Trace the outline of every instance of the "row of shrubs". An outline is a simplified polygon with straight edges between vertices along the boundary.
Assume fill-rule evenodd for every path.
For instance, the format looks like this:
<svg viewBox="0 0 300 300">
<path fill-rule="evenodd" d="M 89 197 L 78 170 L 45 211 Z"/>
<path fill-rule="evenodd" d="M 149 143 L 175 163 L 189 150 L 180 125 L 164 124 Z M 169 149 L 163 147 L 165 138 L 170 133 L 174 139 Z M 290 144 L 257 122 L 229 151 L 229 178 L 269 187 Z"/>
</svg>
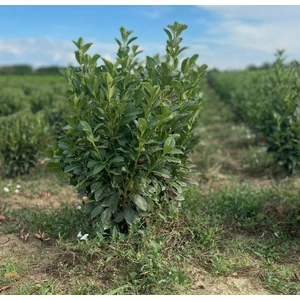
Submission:
<svg viewBox="0 0 300 300">
<path fill-rule="evenodd" d="M 45 150 L 49 148 L 61 134 L 65 119 L 69 112 L 66 101 L 62 97 L 66 95 L 67 90 L 67 86 L 64 82 L 62 77 L 57 78 L 56 76 L 41 79 L 36 77 L 27 76 L 11 78 L 3 75 L 0 79 L 0 134 L 1 138 L 0 149 L 0 177 L 12 177 L 28 173 L 33 167 L 37 165 Z"/>
<path fill-rule="evenodd" d="M 267 151 L 273 154 L 274 160 L 278 163 L 285 166 L 289 170 L 294 173 L 300 170 L 300 67 L 298 62 L 294 61 L 288 64 L 285 63 L 284 51 L 277 51 L 275 61 L 269 70 L 245 71 L 219 72 L 211 72 L 208 76 L 208 82 L 220 96 L 231 108 L 234 113 L 236 121 L 241 122 L 245 122 L 252 130 L 260 140 L 266 143 Z"/>
</svg>

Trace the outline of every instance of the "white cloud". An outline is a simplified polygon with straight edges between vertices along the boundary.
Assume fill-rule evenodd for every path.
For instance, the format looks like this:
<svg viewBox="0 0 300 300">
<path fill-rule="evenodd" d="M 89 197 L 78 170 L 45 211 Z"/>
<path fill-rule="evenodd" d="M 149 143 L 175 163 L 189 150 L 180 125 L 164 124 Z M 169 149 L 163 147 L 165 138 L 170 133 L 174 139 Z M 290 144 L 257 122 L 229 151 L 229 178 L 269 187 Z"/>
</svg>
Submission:
<svg viewBox="0 0 300 300">
<path fill-rule="evenodd" d="M 201 6 L 202 9 L 209 10 L 213 17 L 214 21 L 205 23 L 205 33 L 201 38 L 195 39 L 195 43 L 205 44 L 209 46 L 210 50 L 210 57 L 214 56 L 216 58 L 211 61 L 213 65 L 220 68 L 243 68 L 250 64 L 260 64 L 266 61 L 273 61 L 276 49 L 285 49 L 289 60 L 296 59 L 300 60 L 300 40 L 297 38 L 300 34 L 300 6 Z"/>
<path fill-rule="evenodd" d="M 75 65 L 77 64 L 74 53 L 76 47 L 71 41 L 57 40 L 49 38 L 14 38 L 6 39 L 2 38 L 0 41 L 0 65 L 16 64 L 23 63 L 30 64 L 36 67 L 47 65 L 66 65 L 70 64 Z M 90 49 L 89 53 L 92 55 L 96 53 L 103 54 L 110 57 L 113 56 L 117 48 L 114 44 L 96 42 Z"/>
<path fill-rule="evenodd" d="M 72 65 L 77 65 L 74 52 L 76 50 L 76 46 L 71 41 L 61 40 L 56 40 L 48 37 L 46 38 L 0 38 L 0 65 L 21 64 L 29 64 L 35 67 L 50 65 L 58 65 L 62 66 L 71 64 Z M 93 43 L 88 52 L 91 55 L 98 54 L 111 61 L 115 60 L 118 47 L 117 43 L 109 43 L 99 42 L 95 39 L 87 39 L 86 42 L 92 41 Z M 151 55 L 157 53 L 163 53 L 165 49 L 165 45 L 157 44 L 149 44 L 140 45 L 139 49 L 144 51 L 138 56 L 141 60 L 147 55 Z M 101 63 L 101 58 L 98 62 Z"/>
<path fill-rule="evenodd" d="M 169 6 L 163 6 L 157 5 L 159 6 L 143 6 L 148 9 L 144 11 L 143 10 L 143 15 L 147 17 L 148 18 L 153 19 L 157 19 L 166 14 L 172 11 L 172 8 Z"/>
<path fill-rule="evenodd" d="M 160 17 L 162 14 L 161 12 L 157 10 L 155 11 L 151 10 L 153 11 L 146 11 L 142 14 L 145 16 L 152 19 L 156 19 Z"/>
<path fill-rule="evenodd" d="M 113 61 L 113 60 L 110 54 L 106 54 L 102 56 L 104 57 L 103 58 L 111 62 Z"/>
<path fill-rule="evenodd" d="M 208 6 L 199 6 L 202 8 L 210 11 L 217 14 L 223 18 L 230 19 L 235 19 L 263 21 L 267 21 L 278 22 L 276 21 L 299 20 L 300 18 L 300 11 L 299 6 L 292 6 L 278 5 L 280 6 L 272 5 L 212 5 Z"/>
</svg>

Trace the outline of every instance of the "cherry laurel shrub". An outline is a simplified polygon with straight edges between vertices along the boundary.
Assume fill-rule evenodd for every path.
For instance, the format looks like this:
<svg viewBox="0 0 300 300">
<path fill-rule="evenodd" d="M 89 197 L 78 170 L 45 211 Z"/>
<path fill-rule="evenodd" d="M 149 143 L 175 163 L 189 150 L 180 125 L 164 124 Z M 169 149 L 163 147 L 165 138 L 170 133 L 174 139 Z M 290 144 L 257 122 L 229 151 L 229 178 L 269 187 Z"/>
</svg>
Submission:
<svg viewBox="0 0 300 300">
<path fill-rule="evenodd" d="M 185 177 L 192 172 L 189 155 L 198 142 L 198 137 L 193 133 L 202 101 L 200 96 L 202 79 L 207 65 L 196 66 L 197 54 L 184 59 L 180 64 L 178 56 L 187 48 L 180 45 L 182 40 L 180 34 L 188 27 L 176 22 L 164 30 L 168 36 L 165 59 L 147 56 L 145 64 L 139 63 L 136 57 L 140 52 L 137 45 L 129 46 L 137 37 L 131 37 L 132 32 L 121 28 L 121 40 L 115 39 L 119 46 L 115 64 L 97 54 L 91 57 L 87 52 L 92 43 L 84 44 L 82 38 L 73 43 L 79 48 L 75 53 L 80 68 L 66 68 L 65 74 L 69 82 L 69 101 L 73 109 L 73 115 L 69 120 L 50 164 L 52 169 L 57 164 L 70 177 L 70 184 L 76 186 L 81 198 L 85 196 L 89 199 L 85 202 L 84 209 L 101 232 L 116 229 L 124 232 L 129 225 L 146 219 L 150 216 L 154 219 L 162 207 L 175 208 L 184 198 L 182 194 L 183 190 L 192 180 Z M 97 67 L 97 60 L 101 57 L 104 64 Z"/>
<path fill-rule="evenodd" d="M 1 138 L 0 149 L 0 175 L 3 177 L 14 177 L 28 173 L 39 163 L 39 160 L 42 156 L 42 152 L 46 149 L 49 138 L 47 130 L 47 125 L 42 115 L 40 114 L 34 114 L 28 109 L 27 109 L 0 118 L 0 134 Z"/>
<path fill-rule="evenodd" d="M 262 77 L 260 85 L 256 85 L 254 92 L 258 99 L 263 99 L 262 104 L 259 105 L 260 111 L 260 116 L 252 126 L 255 132 L 261 133 L 266 139 L 267 151 L 271 153 L 278 164 L 282 165 L 292 173 L 299 174 L 300 168 L 300 106 L 299 102 L 300 96 L 300 64 L 296 60 L 288 64 L 285 63 L 284 50 L 278 50 L 276 54 L 276 60 L 270 70 Z"/>
<path fill-rule="evenodd" d="M 298 61 L 293 61 L 287 64 L 285 61 L 285 50 L 278 50 L 276 53 L 276 60 L 268 70 L 224 72 L 217 72 L 211 73 L 209 79 L 213 84 L 214 88 L 220 95 L 223 100 L 229 104 L 231 109 L 235 115 L 237 120 L 246 122 L 249 127 L 264 143 L 268 152 L 272 154 L 275 162 L 283 166 L 293 174 L 299 174 L 300 170 L 300 95 L 300 65 Z"/>
</svg>

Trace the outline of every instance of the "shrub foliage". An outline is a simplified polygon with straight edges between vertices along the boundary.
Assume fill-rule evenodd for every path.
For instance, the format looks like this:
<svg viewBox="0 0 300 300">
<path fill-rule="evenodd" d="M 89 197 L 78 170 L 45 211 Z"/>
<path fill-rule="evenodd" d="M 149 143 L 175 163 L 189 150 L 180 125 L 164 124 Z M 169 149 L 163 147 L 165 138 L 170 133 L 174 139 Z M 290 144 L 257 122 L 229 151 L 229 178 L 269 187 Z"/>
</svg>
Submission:
<svg viewBox="0 0 300 300">
<path fill-rule="evenodd" d="M 300 165 L 300 103 L 299 99 L 300 91 L 300 67 L 298 62 L 294 61 L 288 64 L 285 64 L 284 51 L 277 51 L 275 61 L 269 70 L 234 72 L 215 72 L 210 74 L 209 81 L 224 100 L 229 104 L 236 116 L 236 120 L 246 122 L 257 136 L 266 143 L 268 152 L 272 153 L 275 161 L 284 166 L 292 172 L 298 172 Z"/>
<path fill-rule="evenodd" d="M 66 96 L 67 86 L 62 76 L 58 77 L 50 76 L 40 78 L 32 76 L 0 76 L 0 135 L 1 139 L 0 146 L 0 176 L 7 177 L 12 177 L 21 175 L 29 172 L 35 166 L 42 157 L 43 153 L 48 147 L 52 148 L 55 141 L 62 132 L 62 127 L 66 125 L 65 118 L 69 115 L 68 111 L 69 107 L 65 100 L 61 99 L 63 95 Z"/>
<path fill-rule="evenodd" d="M 198 137 L 193 133 L 202 101 L 200 96 L 202 76 L 207 66 L 196 66 L 197 55 L 185 58 L 180 64 L 178 56 L 187 48 L 181 46 L 181 33 L 188 27 L 176 22 L 164 29 L 168 37 L 165 58 L 147 56 L 144 64 L 138 62 L 139 47 L 131 44 L 137 37 L 131 37 L 132 32 L 121 28 L 121 39 L 115 39 L 119 46 L 115 64 L 101 57 L 103 64 L 97 67 L 98 54 L 91 57 L 87 52 L 92 43 L 84 44 L 82 38 L 74 43 L 78 49 L 75 53 L 80 68 L 66 68 L 65 74 L 70 86 L 68 99 L 73 109 L 73 116 L 69 119 L 49 167 L 54 167 L 56 163 L 70 177 L 70 184 L 76 186 L 80 196 L 86 196 L 88 200 L 84 207 L 86 213 L 90 215 L 94 225 L 102 232 L 116 228 L 123 231 L 132 223 L 147 219 L 147 216 L 155 216 L 162 207 L 177 208 L 183 199 L 182 190 L 192 180 L 185 177 L 192 172 L 189 155 L 198 141 Z"/>
<path fill-rule="evenodd" d="M 47 143 L 47 139 L 46 124 L 42 115 L 35 115 L 30 111 L 25 110 L 5 117 L 0 117 L 0 131 L 1 135 L 0 152 L 0 172 L 3 176 L 12 177 L 28 173 L 32 167 L 36 166 L 43 150 L 45 150 Z"/>
</svg>

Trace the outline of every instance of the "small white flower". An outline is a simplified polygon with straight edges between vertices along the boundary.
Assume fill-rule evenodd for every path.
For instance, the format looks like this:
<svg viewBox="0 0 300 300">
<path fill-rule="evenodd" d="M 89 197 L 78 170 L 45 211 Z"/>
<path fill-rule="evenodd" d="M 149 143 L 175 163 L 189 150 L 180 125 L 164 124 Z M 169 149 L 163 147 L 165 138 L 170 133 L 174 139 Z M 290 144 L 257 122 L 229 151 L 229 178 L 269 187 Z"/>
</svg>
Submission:
<svg viewBox="0 0 300 300">
<path fill-rule="evenodd" d="M 87 240 L 87 239 L 89 235 L 90 234 L 86 234 L 84 235 L 79 239 L 82 240 Z"/>
<path fill-rule="evenodd" d="M 20 189 L 21 187 L 18 183 L 16 186 L 17 189 Z"/>
<path fill-rule="evenodd" d="M 83 237 L 82 236 L 82 234 L 80 230 L 77 236 L 79 238 Z"/>
<path fill-rule="evenodd" d="M 4 191 L 7 192 L 9 192 L 9 188 L 8 187 L 4 187 Z"/>
<path fill-rule="evenodd" d="M 16 193 L 18 194 L 20 192 L 19 189 L 16 189 L 15 192 Z"/>
<path fill-rule="evenodd" d="M 279 235 L 276 231 L 274 234 L 275 237 L 279 238 Z"/>
<path fill-rule="evenodd" d="M 80 205 L 76 207 L 76 209 L 81 210 L 81 206 Z"/>
</svg>

